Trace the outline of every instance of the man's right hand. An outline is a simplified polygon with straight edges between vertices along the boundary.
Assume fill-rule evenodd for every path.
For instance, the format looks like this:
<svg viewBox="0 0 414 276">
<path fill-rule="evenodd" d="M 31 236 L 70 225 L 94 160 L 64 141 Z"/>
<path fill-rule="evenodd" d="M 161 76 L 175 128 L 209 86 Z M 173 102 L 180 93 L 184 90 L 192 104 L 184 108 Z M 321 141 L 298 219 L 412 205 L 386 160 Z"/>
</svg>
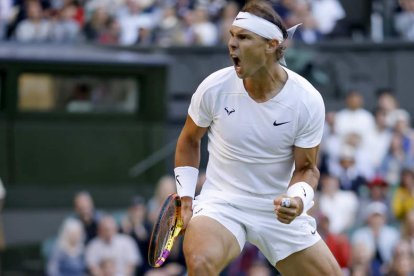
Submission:
<svg viewBox="0 0 414 276">
<path fill-rule="evenodd" d="M 181 217 L 183 221 L 183 228 L 182 232 L 185 232 L 185 228 L 186 229 L 191 218 L 193 214 L 193 210 L 192 207 L 193 199 L 190 197 L 186 196 L 181 198 Z"/>
</svg>

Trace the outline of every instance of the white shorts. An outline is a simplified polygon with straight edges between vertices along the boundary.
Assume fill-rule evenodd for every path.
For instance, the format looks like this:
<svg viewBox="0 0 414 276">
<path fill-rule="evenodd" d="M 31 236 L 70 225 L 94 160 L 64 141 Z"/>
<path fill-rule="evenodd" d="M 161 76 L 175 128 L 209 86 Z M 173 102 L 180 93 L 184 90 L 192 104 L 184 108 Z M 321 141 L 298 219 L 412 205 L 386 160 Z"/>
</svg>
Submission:
<svg viewBox="0 0 414 276">
<path fill-rule="evenodd" d="M 203 194 L 194 199 L 193 208 L 193 217 L 202 216 L 207 216 L 214 219 L 230 231 L 236 238 L 242 250 L 246 241 L 255 244 L 272 265 L 294 253 L 309 247 L 313 245 L 321 239 L 320 235 L 316 232 L 316 222 L 314 218 L 306 214 L 299 216 L 290 224 L 284 224 L 278 221 L 274 212 L 273 200 L 253 197 L 240 196 L 234 197 L 233 194 L 229 200 L 229 195 Z"/>
</svg>

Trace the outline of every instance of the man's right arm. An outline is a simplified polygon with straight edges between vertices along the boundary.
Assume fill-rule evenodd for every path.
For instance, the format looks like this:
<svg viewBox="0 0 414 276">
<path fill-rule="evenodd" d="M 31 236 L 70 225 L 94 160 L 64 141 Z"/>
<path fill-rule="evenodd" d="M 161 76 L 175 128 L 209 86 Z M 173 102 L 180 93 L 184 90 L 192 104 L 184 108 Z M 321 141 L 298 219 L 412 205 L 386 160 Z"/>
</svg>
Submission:
<svg viewBox="0 0 414 276">
<path fill-rule="evenodd" d="M 192 117 L 188 116 L 187 117 L 185 124 L 178 139 L 176 148 L 175 159 L 175 167 L 192 167 L 198 169 L 200 161 L 200 149 L 201 139 L 205 134 L 208 128 L 198 127 L 191 118 Z M 193 197 L 187 196 L 182 197 L 182 203 L 181 207 L 182 213 L 182 217 L 184 224 L 184 229 L 186 228 L 188 223 L 192 216 L 192 204 Z"/>
</svg>

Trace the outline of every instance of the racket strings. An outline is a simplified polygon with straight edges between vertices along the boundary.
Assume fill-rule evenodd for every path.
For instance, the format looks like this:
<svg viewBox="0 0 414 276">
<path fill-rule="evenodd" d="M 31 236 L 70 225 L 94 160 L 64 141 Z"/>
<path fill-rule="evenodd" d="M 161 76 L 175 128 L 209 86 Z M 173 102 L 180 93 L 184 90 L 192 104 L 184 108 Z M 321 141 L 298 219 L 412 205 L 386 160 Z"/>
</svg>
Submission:
<svg viewBox="0 0 414 276">
<path fill-rule="evenodd" d="M 166 259 L 169 253 L 167 249 L 176 227 L 177 204 L 174 202 L 174 198 L 169 198 L 163 205 L 160 212 L 156 227 L 153 229 L 155 230 L 152 234 L 150 246 L 150 252 L 152 252 L 149 257 L 149 262 L 156 265 L 160 259 Z"/>
</svg>

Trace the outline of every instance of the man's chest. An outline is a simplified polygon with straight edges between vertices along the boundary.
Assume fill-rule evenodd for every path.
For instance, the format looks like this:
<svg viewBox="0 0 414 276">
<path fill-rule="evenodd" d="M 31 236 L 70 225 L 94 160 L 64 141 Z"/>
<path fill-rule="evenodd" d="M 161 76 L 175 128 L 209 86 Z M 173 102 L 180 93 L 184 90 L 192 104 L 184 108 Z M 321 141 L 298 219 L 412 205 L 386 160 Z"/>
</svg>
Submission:
<svg viewBox="0 0 414 276">
<path fill-rule="evenodd" d="M 212 126 L 212 130 L 218 135 L 224 143 L 234 146 L 238 146 L 246 148 L 256 148 L 271 153 L 277 154 L 287 149 L 291 150 L 297 130 L 297 111 L 276 101 L 271 101 L 264 103 L 256 103 L 247 96 L 229 96 L 221 99 L 217 103 L 214 110 L 214 118 Z"/>
</svg>

